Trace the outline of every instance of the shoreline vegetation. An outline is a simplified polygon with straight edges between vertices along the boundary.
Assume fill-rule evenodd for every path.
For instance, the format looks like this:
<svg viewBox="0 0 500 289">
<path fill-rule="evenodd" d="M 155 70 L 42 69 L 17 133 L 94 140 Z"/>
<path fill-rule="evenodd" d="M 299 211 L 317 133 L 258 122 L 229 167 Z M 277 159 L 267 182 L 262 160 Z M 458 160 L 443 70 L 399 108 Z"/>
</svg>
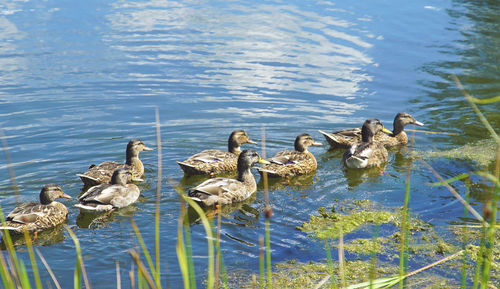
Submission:
<svg viewBox="0 0 500 289">
<path fill-rule="evenodd" d="M 273 212 L 268 200 L 267 175 L 263 174 L 265 198 L 265 230 L 259 240 L 259 267 L 252 271 L 226 271 L 220 243 L 221 215 L 219 205 L 210 216 L 197 204 L 188 198 L 180 185 L 168 178 L 168 184 L 178 192 L 180 198 L 176 250 L 184 288 L 197 288 L 196 277 L 201 272 L 195 272 L 191 247 L 189 208 L 195 211 L 206 234 L 208 252 L 206 278 L 203 284 L 207 289 L 218 288 L 388 288 L 395 286 L 399 288 L 497 288 L 500 277 L 500 249 L 496 241 L 500 239 L 497 221 L 498 196 L 500 189 L 500 138 L 476 105 L 500 102 L 500 97 L 480 100 L 469 95 L 455 76 L 452 76 L 472 108 L 491 135 L 491 141 L 473 144 L 447 152 L 434 152 L 423 154 L 423 158 L 442 157 L 460 157 L 477 162 L 483 169 L 464 174 L 445 180 L 424 160 L 413 153 L 411 143 L 409 156 L 410 160 L 406 174 L 405 200 L 400 208 L 385 208 L 380 204 L 367 200 L 337 201 L 332 208 L 321 208 L 297 229 L 307 233 L 311 242 L 323 242 L 325 249 L 325 262 L 291 260 L 272 265 L 270 230 Z M 464 207 L 463 218 L 466 222 L 449 225 L 446 236 L 440 236 L 431 224 L 423 221 L 409 210 L 411 187 L 411 167 L 416 162 L 422 162 L 436 178 L 436 182 L 432 184 L 450 192 Z M 29 259 L 25 260 L 18 256 L 18 247 L 5 229 L 2 242 L 6 250 L 0 250 L 0 277 L 4 288 L 61 288 L 50 266 L 41 253 L 32 243 L 32 237 L 25 231 L 23 250 L 28 252 Z M 161 162 L 161 135 L 158 109 L 155 109 L 158 163 L 154 224 L 155 244 L 146 244 L 136 223 L 130 217 L 130 223 L 140 247 L 128 250 L 134 265 L 128 273 L 129 288 L 169 288 L 161 278 L 163 265 L 160 259 L 160 245 L 159 222 L 162 173 Z M 69 226 L 61 226 L 53 230 L 60 234 L 67 233 L 74 242 L 75 250 L 74 288 L 92 288 L 92 280 L 88 279 L 79 241 Z M 477 212 L 470 204 L 471 185 L 487 182 L 491 188 L 487 198 L 482 199 L 482 212 Z M 19 194 L 7 148 L 6 137 L 0 132 L 14 193 Z M 125 281 L 116 262 L 116 288 L 121 288 Z M 466 186 L 465 195 L 461 196 L 450 184 L 460 182 Z M 53 280 L 40 280 L 40 270 L 46 270 Z M 350 232 L 364 232 L 367 238 L 352 238 Z M 427 265 L 412 271 L 408 269 L 417 263 Z M 6 221 L 0 207 L 0 220 L 3 225 Z M 265 137 L 263 132 L 263 157 L 265 157 Z"/>
</svg>

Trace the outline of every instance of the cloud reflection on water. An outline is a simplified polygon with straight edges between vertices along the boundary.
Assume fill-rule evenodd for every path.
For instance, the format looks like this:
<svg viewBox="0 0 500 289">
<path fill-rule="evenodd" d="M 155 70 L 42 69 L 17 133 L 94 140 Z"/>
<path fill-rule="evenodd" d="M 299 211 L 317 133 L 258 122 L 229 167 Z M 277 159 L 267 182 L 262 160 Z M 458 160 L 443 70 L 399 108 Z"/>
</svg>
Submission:
<svg viewBox="0 0 500 289">
<path fill-rule="evenodd" d="M 210 95 L 196 100 L 211 102 L 223 101 L 227 103 L 243 101 L 250 102 L 284 104 L 289 108 L 284 112 L 291 112 L 290 103 L 294 104 L 303 111 L 313 111 L 324 116 L 332 114 L 327 99 L 334 99 L 338 103 L 362 93 L 361 83 L 373 78 L 364 72 L 366 65 L 375 65 L 365 51 L 372 47 L 373 35 L 357 28 L 356 24 L 342 18 L 346 12 L 331 10 L 321 15 L 314 11 L 304 11 L 293 5 L 245 5 L 231 4 L 227 7 L 209 6 L 198 7 L 195 3 L 151 1 L 144 3 L 131 3 L 119 1 L 114 4 L 114 11 L 107 16 L 114 33 L 108 36 L 112 46 L 125 53 L 128 64 L 148 68 L 151 72 L 143 71 L 130 75 L 133 79 L 163 82 L 168 81 L 203 87 L 221 87 L 231 95 Z M 256 107 L 246 111 L 240 107 L 205 109 L 208 113 L 242 113 L 251 117 L 273 117 L 282 118 L 292 116 L 284 114 L 280 106 L 274 106 L 267 109 Z M 363 107 L 359 102 L 355 105 L 344 103 L 341 110 L 341 115 L 348 115 Z M 282 95 L 282 91 L 292 91 L 299 96 L 293 97 Z M 300 96 L 306 92 L 309 96 Z"/>
</svg>

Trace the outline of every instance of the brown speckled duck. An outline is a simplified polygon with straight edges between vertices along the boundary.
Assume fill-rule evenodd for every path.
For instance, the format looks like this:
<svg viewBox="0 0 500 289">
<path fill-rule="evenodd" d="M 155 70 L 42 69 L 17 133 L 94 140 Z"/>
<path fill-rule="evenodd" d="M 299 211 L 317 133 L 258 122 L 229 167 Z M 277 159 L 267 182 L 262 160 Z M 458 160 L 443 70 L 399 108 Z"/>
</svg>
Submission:
<svg viewBox="0 0 500 289">
<path fill-rule="evenodd" d="M 22 234 L 26 230 L 29 232 L 36 232 L 55 227 L 65 221 L 68 213 L 66 206 L 64 204 L 54 201 L 58 198 L 66 198 L 71 199 L 71 197 L 63 192 L 60 187 L 54 184 L 48 184 L 43 187 L 39 196 L 41 202 L 30 202 L 21 204 L 8 214 L 5 221 L 5 226 L 0 226 L 0 229 L 6 229 L 13 233 Z"/>
<path fill-rule="evenodd" d="M 237 170 L 237 163 L 238 157 L 241 152 L 240 148 L 243 143 L 257 144 L 256 142 L 252 141 L 244 130 L 235 130 L 230 134 L 228 141 L 228 152 L 214 149 L 205 150 L 190 157 L 184 161 L 177 161 L 177 162 L 186 175 L 201 175 L 199 174 L 214 175 Z"/>
<path fill-rule="evenodd" d="M 139 158 L 139 153 L 143 151 L 150 151 L 154 149 L 147 147 L 140 139 L 133 139 L 129 141 L 126 150 L 126 164 L 109 161 L 104 162 L 98 165 L 92 164 L 94 165 L 89 166 L 89 170 L 83 174 L 77 174 L 81 179 L 84 184 L 84 187 L 90 187 L 109 182 L 114 171 L 118 168 L 128 168 L 132 173 L 133 179 L 139 180 L 144 174 L 144 166 L 142 162 Z"/>
<path fill-rule="evenodd" d="M 308 146 L 321 146 L 321 143 L 315 142 L 309 134 L 301 134 L 296 137 L 294 144 L 295 150 L 287 150 L 278 152 L 275 156 L 270 159 L 271 163 L 267 165 L 265 165 L 258 169 L 260 173 L 267 172 L 269 177 L 289 177 L 297 175 L 301 175 L 313 172 L 317 169 L 317 163 L 313 154 L 308 151 Z"/>
<path fill-rule="evenodd" d="M 408 142 L 408 137 L 404 131 L 404 127 L 409 124 L 415 124 L 413 125 L 423 126 L 424 124 L 414 119 L 410 114 L 402 112 L 397 114 L 393 123 L 393 132 L 389 135 L 382 132 L 377 133 L 374 137 L 376 141 L 387 147 L 401 145 L 406 145 Z M 352 128 L 331 133 L 327 133 L 320 130 L 318 131 L 323 134 L 325 138 L 329 143 L 332 148 L 348 148 L 354 144 L 360 143 L 362 138 L 361 133 L 361 128 Z"/>
<path fill-rule="evenodd" d="M 79 203 L 74 206 L 89 211 L 108 211 L 117 208 L 125 207 L 135 202 L 140 195 L 140 190 L 135 184 L 131 184 L 132 178 L 132 174 L 130 170 L 126 168 L 117 168 L 113 174 L 110 183 L 93 186 L 78 199 Z"/>
<path fill-rule="evenodd" d="M 199 203 L 205 206 L 212 206 L 220 203 L 223 205 L 242 201 L 250 197 L 256 191 L 257 185 L 254 177 L 251 171 L 252 166 L 257 163 L 268 163 L 267 161 L 263 160 L 255 150 L 245 150 L 238 156 L 237 167 L 238 175 L 237 179 L 221 178 L 223 177 L 208 179 L 192 189 L 188 194 L 189 197 Z"/>
<path fill-rule="evenodd" d="M 385 129 L 380 120 L 372 118 L 365 121 L 362 127 L 362 142 L 352 146 L 343 154 L 343 164 L 346 168 L 357 169 L 368 168 L 380 165 L 388 161 L 388 152 L 382 143 L 376 141 L 374 137 L 378 132 L 392 133 L 389 130 Z"/>
</svg>

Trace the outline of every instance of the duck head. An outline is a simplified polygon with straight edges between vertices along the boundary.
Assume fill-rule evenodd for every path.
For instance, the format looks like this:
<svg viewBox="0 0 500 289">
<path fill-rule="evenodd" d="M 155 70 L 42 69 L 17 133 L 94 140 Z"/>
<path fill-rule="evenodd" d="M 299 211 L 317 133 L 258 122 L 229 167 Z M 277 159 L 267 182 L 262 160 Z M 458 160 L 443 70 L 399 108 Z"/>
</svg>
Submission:
<svg viewBox="0 0 500 289">
<path fill-rule="evenodd" d="M 310 146 L 321 146 L 322 144 L 318 142 L 315 142 L 312 137 L 308 134 L 304 133 L 305 134 L 301 134 L 296 137 L 294 145 L 295 150 L 301 152 L 307 152 L 307 148 Z"/>
<path fill-rule="evenodd" d="M 241 153 L 240 146 L 245 143 L 256 144 L 258 144 L 256 142 L 252 141 L 244 130 L 234 130 L 229 137 L 228 142 L 228 151 L 232 153 L 237 154 Z"/>
<path fill-rule="evenodd" d="M 128 159 L 129 155 L 131 157 L 137 157 L 141 151 L 150 151 L 154 149 L 148 147 L 139 139 L 133 139 L 131 140 L 130 140 L 127 146 L 126 152 L 127 156 Z"/>
<path fill-rule="evenodd" d="M 392 132 L 386 129 L 383 125 L 380 120 L 373 118 L 369 119 L 367 119 L 364 123 L 362 127 L 362 142 L 370 142 L 373 140 L 373 136 L 380 131 L 381 131 L 388 134 L 392 134 Z"/>
<path fill-rule="evenodd" d="M 420 126 L 424 126 L 424 124 L 418 121 L 409 114 L 404 112 L 401 112 L 396 115 L 393 125 L 393 130 L 394 130 L 393 134 L 396 135 L 403 131 L 405 126 L 409 124 L 412 124 Z"/>
<path fill-rule="evenodd" d="M 110 181 L 111 184 L 114 184 L 125 185 L 132 182 L 132 172 L 129 170 L 125 168 L 119 168 L 114 171 Z"/>
<path fill-rule="evenodd" d="M 40 203 L 46 205 L 51 203 L 57 199 L 60 198 L 64 198 L 71 199 L 72 197 L 64 193 L 60 187 L 58 185 L 54 184 L 46 184 L 42 189 L 40 193 Z"/>
<path fill-rule="evenodd" d="M 257 151 L 251 149 L 247 149 L 247 150 L 242 151 L 238 158 L 237 165 L 237 169 L 239 173 L 250 169 L 254 164 L 259 163 L 263 164 L 267 164 L 271 163 L 261 158 Z"/>
</svg>

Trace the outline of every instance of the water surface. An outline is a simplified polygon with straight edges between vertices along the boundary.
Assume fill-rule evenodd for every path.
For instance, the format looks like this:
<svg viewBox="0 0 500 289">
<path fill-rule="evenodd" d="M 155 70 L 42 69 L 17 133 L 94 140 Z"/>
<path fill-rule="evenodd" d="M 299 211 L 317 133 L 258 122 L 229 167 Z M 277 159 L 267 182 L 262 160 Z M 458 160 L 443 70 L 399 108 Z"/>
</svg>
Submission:
<svg viewBox="0 0 500 289">
<path fill-rule="evenodd" d="M 304 1 L 127 1 L 33 2 L 0 3 L 0 125 L 6 137 L 20 193 L 14 196 L 4 157 L 0 165 L 4 177 L 0 179 L 1 206 L 4 211 L 10 211 L 18 202 L 35 200 L 43 184 L 56 183 L 75 198 L 80 192 L 82 182 L 74 175 L 85 171 L 88 165 L 106 160 L 123 161 L 126 143 L 132 138 L 140 138 L 149 146 L 156 146 L 154 109 L 159 108 L 162 136 L 161 254 L 164 278 L 173 289 L 182 287 L 175 251 L 179 196 L 166 181 L 167 177 L 182 183 L 187 190 L 203 179 L 185 178 L 175 162 L 206 148 L 226 149 L 228 136 L 233 129 L 245 129 L 252 139 L 261 143 L 264 127 L 267 156 L 291 147 L 297 134 L 308 132 L 325 146 L 309 150 L 318 158 L 318 173 L 308 178 L 295 180 L 288 186 L 275 181 L 270 188 L 270 201 L 275 211 L 271 226 L 272 259 L 274 263 L 294 258 L 303 261 L 324 259 L 323 244 L 295 229 L 321 206 L 329 207 L 341 199 L 370 199 L 388 207 L 402 206 L 405 175 L 409 162 L 405 160 L 406 150 L 391 152 L 391 160 L 386 169 L 390 176 L 373 175 L 353 177 L 342 171 L 340 160 L 342 152 L 330 150 L 317 129 L 331 131 L 359 125 L 368 117 L 378 117 L 390 128 L 396 112 L 406 111 L 425 124 L 427 130 L 459 133 L 460 137 L 415 133 L 415 149 L 419 151 L 447 149 L 486 138 L 488 134 L 449 76 L 456 73 L 475 97 L 495 97 L 499 92 L 498 69 L 498 6 L 495 2 L 443 1 L 400 3 L 393 1 L 354 2 Z M 145 152 L 140 155 L 146 167 L 146 182 L 140 186 L 144 195 L 137 204 L 97 220 L 81 215 L 73 201 L 64 201 L 70 209 L 68 223 L 80 240 L 91 283 L 100 288 L 114 288 L 115 261 L 120 261 L 123 279 L 132 265 L 127 250 L 139 247 L 128 219 L 133 216 L 151 249 L 154 242 L 153 220 L 155 205 L 157 162 L 156 152 Z M 227 208 L 222 219 L 222 249 L 228 270 L 258 271 L 258 238 L 264 234 L 264 196 L 261 182 L 257 193 L 249 201 Z M 443 188 L 431 188 L 426 184 L 435 180 L 429 171 L 418 162 L 412 165 L 412 189 L 411 211 L 437 227 L 459 221 L 463 208 Z M 38 245 L 64 289 L 71 286 L 75 252 L 71 238 L 56 229 L 54 235 Z M 206 237 L 202 226 L 195 223 L 192 227 L 193 248 L 198 282 L 203 282 L 206 268 Z M 430 162 L 445 177 L 475 169 L 476 165 L 468 161 L 437 159 Z M 481 107 L 494 128 L 499 128 L 499 106 L 495 104 Z M 260 150 L 260 146 L 245 145 Z"/>
</svg>

